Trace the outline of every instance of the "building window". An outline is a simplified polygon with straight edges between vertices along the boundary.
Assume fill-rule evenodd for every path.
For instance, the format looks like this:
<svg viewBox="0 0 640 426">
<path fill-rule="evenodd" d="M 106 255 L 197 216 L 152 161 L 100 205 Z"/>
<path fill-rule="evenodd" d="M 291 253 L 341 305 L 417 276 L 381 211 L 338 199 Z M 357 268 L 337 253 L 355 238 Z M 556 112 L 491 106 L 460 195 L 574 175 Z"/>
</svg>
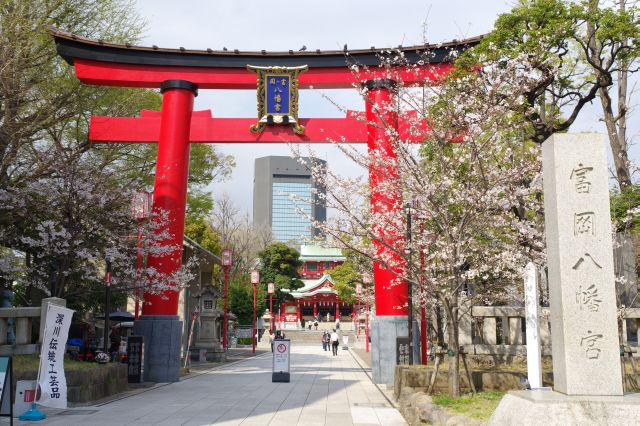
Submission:
<svg viewBox="0 0 640 426">
<path fill-rule="evenodd" d="M 317 271 L 318 269 L 318 265 L 315 263 L 308 263 L 306 266 L 307 271 Z"/>
<path fill-rule="evenodd" d="M 325 262 L 324 267 L 324 269 L 331 269 L 331 262 Z"/>
<path fill-rule="evenodd" d="M 307 217 L 311 216 L 312 210 L 311 199 L 312 201 L 312 183 L 274 182 L 272 189 L 272 229 L 274 240 L 285 242 L 290 241 L 296 241 L 313 236 L 313 230 L 311 222 Z"/>
</svg>

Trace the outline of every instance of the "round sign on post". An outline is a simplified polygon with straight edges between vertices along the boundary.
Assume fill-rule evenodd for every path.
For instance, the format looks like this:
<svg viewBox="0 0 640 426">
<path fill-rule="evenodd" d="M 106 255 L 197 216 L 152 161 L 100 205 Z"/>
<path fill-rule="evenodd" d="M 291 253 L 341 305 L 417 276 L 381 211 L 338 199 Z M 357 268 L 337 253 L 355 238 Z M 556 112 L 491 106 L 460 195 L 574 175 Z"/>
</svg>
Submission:
<svg viewBox="0 0 640 426">
<path fill-rule="evenodd" d="M 231 266 L 232 262 L 232 250 L 230 249 L 223 249 L 221 253 L 221 262 L 222 266 Z"/>
<path fill-rule="evenodd" d="M 268 287 L 267 288 L 268 294 L 273 294 L 274 292 L 274 283 L 268 283 Z"/>
<path fill-rule="evenodd" d="M 251 273 L 251 283 L 254 284 L 258 284 L 260 280 L 259 275 L 259 271 L 255 270 L 254 269 Z"/>
</svg>

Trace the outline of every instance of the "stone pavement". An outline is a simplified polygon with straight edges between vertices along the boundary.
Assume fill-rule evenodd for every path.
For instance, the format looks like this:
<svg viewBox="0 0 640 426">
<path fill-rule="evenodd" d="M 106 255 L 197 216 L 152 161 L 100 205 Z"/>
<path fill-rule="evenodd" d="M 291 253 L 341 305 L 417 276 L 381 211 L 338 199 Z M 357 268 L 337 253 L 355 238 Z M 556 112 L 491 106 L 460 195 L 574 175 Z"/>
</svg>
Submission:
<svg viewBox="0 0 640 426">
<path fill-rule="evenodd" d="M 342 349 L 337 357 L 315 346 L 292 346 L 291 383 L 271 383 L 271 353 L 265 354 L 192 375 L 177 383 L 160 385 L 145 391 L 102 405 L 62 410 L 42 409 L 49 415 L 45 421 L 30 424 L 111 426 L 126 425 L 217 425 L 304 426 L 327 425 L 333 426 L 352 425 L 407 425 L 400 414 L 372 382 L 351 353 Z M 28 424 L 17 420 L 16 424 Z"/>
</svg>

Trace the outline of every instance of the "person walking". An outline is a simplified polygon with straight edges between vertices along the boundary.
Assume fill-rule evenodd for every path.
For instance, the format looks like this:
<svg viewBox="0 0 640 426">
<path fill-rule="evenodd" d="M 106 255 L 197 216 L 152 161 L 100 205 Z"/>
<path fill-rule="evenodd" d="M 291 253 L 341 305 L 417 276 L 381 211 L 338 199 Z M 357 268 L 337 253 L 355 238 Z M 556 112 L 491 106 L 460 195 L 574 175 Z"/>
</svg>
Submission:
<svg viewBox="0 0 640 426">
<path fill-rule="evenodd" d="M 335 323 L 335 329 L 338 330 L 340 329 L 340 319 L 341 318 L 337 317 Z"/>
<path fill-rule="evenodd" d="M 269 341 L 271 348 L 271 352 L 273 352 L 273 347 L 276 336 L 273 330 L 271 330 L 269 334 Z"/>
<path fill-rule="evenodd" d="M 325 331 L 322 336 L 322 342 L 323 350 L 326 351 L 328 350 L 329 341 L 329 337 L 327 332 Z"/>
<path fill-rule="evenodd" d="M 315 330 L 318 330 L 318 321 L 316 321 L 318 320 L 314 321 L 314 324 Z"/>
<path fill-rule="evenodd" d="M 333 356 L 337 356 L 338 352 L 339 340 L 339 336 L 335 329 L 334 329 L 330 337 L 332 349 Z"/>
</svg>

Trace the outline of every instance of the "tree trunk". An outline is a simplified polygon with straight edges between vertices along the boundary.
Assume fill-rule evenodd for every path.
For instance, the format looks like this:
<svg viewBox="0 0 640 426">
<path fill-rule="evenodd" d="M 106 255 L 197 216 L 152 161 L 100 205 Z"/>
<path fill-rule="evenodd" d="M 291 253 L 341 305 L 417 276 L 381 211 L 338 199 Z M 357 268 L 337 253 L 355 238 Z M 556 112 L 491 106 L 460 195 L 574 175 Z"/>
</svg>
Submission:
<svg viewBox="0 0 640 426">
<path fill-rule="evenodd" d="M 448 393 L 450 397 L 460 397 L 460 370 L 458 322 L 458 301 L 457 290 L 453 295 L 446 309 L 447 315 L 447 321 L 448 371 Z"/>
<path fill-rule="evenodd" d="M 457 334 L 458 336 L 457 328 L 458 322 L 451 319 L 449 319 L 448 342 L 448 392 L 451 397 L 460 397 L 460 381 L 459 350 Z M 453 357 L 451 355 L 453 351 Z"/>
</svg>

